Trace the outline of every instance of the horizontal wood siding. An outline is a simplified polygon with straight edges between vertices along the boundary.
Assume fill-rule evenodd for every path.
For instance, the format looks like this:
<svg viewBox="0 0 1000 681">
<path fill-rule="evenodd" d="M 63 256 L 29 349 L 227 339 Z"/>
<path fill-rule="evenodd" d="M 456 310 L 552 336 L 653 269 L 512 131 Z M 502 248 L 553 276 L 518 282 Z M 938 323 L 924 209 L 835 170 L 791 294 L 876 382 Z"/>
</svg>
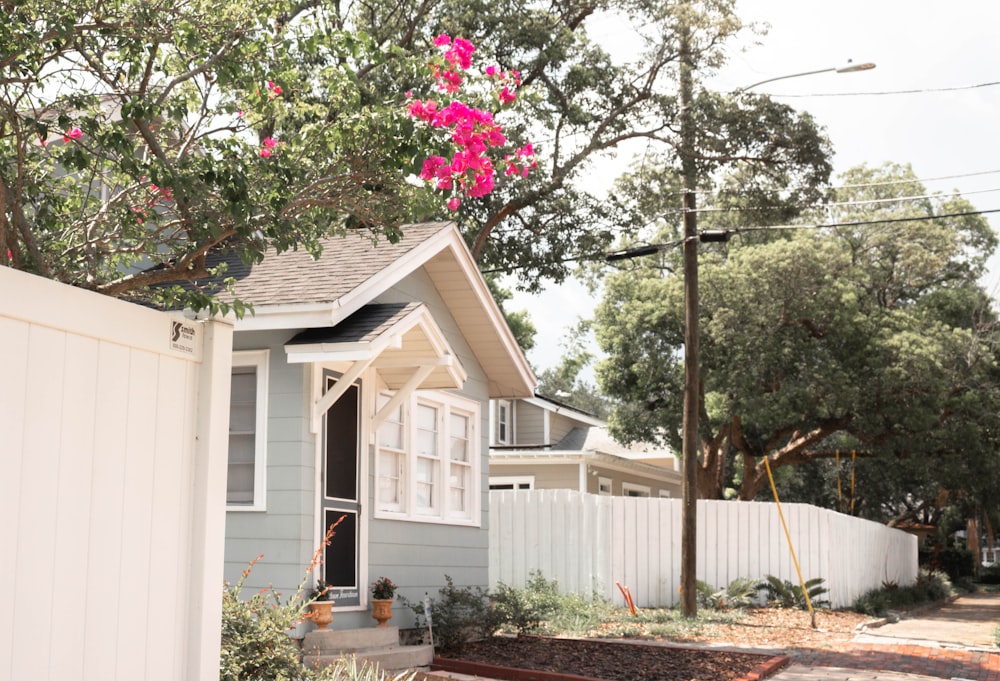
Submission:
<svg viewBox="0 0 1000 681">
<path fill-rule="evenodd" d="M 614 582 L 629 586 L 637 605 L 644 607 L 668 607 L 677 604 L 680 581 L 681 531 L 681 499 L 607 497 L 562 490 L 498 491 L 491 492 L 490 583 L 523 587 L 534 571 L 557 581 L 565 591 L 603 596 L 622 606 L 624 602 Z M 803 579 L 822 578 L 830 592 L 826 597 L 834 607 L 848 607 L 859 595 L 890 580 L 902 585 L 912 584 L 917 578 L 917 538 L 882 525 L 803 504 L 782 504 Z M 697 508 L 697 579 L 721 588 L 740 577 L 759 579 L 772 575 L 797 583 L 798 579 L 775 503 L 699 501 Z"/>
<path fill-rule="evenodd" d="M 544 420 L 545 410 L 522 400 L 515 400 L 515 407 L 514 430 L 515 438 L 513 444 L 525 446 L 530 445 L 547 445 L 552 443 L 546 441 L 545 437 Z"/>
<path fill-rule="evenodd" d="M 288 363 L 283 344 L 295 334 L 295 330 L 240 332 L 235 337 L 235 350 L 269 350 L 267 412 L 267 434 L 266 511 L 231 511 L 227 512 L 225 576 L 231 583 L 238 579 L 251 560 L 262 554 L 261 560 L 255 565 L 247 582 L 248 591 L 271 586 L 285 594 L 293 593 L 304 576 L 317 544 L 315 515 L 317 474 L 314 438 L 309 429 L 309 365 Z"/>
<path fill-rule="evenodd" d="M 491 467 L 492 476 L 511 477 L 534 477 L 534 489 L 569 489 L 578 491 L 580 479 L 580 465 L 575 463 L 559 464 L 532 464 L 528 462 L 512 462 L 508 464 L 494 463 Z"/>
</svg>

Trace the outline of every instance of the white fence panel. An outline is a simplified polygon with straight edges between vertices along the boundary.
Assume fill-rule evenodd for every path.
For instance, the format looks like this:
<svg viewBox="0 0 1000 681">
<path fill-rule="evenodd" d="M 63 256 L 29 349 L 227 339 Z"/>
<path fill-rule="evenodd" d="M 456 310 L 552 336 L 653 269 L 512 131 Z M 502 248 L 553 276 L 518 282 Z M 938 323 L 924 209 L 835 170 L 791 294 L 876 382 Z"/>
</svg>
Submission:
<svg viewBox="0 0 1000 681">
<path fill-rule="evenodd" d="M 232 334 L 228 324 L 187 320 L 0 267 L 0 354 L 6 361 L 0 385 L 0 511 L 1 581 L 6 587 L 0 601 L 0 681 L 147 680 L 175 681 L 218 678 L 228 407 Z"/>
<path fill-rule="evenodd" d="M 674 499 L 607 497 L 563 490 L 491 491 L 490 496 L 490 583 L 522 587 L 533 572 L 557 581 L 563 591 L 600 596 L 625 604 L 615 582 L 628 586 L 638 606 L 668 608 L 679 601 L 682 501 Z M 874 523 L 808 505 L 790 503 L 781 506 L 804 579 L 823 578 L 830 593 L 825 596 L 833 607 L 849 606 L 859 595 L 884 583 L 912 584 L 917 576 L 917 544 L 915 536 Z M 708 501 L 698 501 L 697 578 L 719 588 L 742 576 L 758 579 L 771 575 L 797 583 L 798 577 L 775 503 Z"/>
</svg>

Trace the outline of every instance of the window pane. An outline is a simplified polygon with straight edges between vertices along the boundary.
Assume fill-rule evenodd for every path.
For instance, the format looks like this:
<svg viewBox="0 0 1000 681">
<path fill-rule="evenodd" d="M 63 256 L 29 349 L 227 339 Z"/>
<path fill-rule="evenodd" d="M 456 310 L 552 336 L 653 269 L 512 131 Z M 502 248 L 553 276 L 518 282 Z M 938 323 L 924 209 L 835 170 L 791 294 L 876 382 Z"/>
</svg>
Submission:
<svg viewBox="0 0 1000 681">
<path fill-rule="evenodd" d="M 417 426 L 416 439 L 416 451 L 419 455 L 428 456 L 439 456 L 439 450 L 437 440 L 437 409 L 426 405 L 418 405 L 416 422 Z"/>
<path fill-rule="evenodd" d="M 252 462 L 247 464 L 239 463 L 232 463 L 228 466 L 227 487 L 227 504 L 253 504 L 253 496 L 255 467 Z"/>
<path fill-rule="evenodd" d="M 382 505 L 399 505 L 401 501 L 401 489 L 399 473 L 399 467 L 400 455 L 394 452 L 381 451 L 379 455 L 379 462 L 378 499 Z"/>
<path fill-rule="evenodd" d="M 255 366 L 233 367 L 231 380 L 230 426 L 227 481 L 227 503 L 234 505 L 248 505 L 254 502 L 255 467 L 256 455 L 257 373 Z"/>
<path fill-rule="evenodd" d="M 403 427 L 401 423 L 387 420 L 383 423 L 379 429 L 379 446 L 395 449 L 403 449 Z"/>
<path fill-rule="evenodd" d="M 469 436 L 468 432 L 469 428 L 469 417 L 459 414 L 451 414 L 450 419 L 450 458 L 455 461 L 469 461 Z"/>
<path fill-rule="evenodd" d="M 426 509 L 430 509 L 436 506 L 434 493 L 437 465 L 435 461 L 422 458 L 417 460 L 416 473 L 416 503 L 419 508 Z"/>
<path fill-rule="evenodd" d="M 461 465 L 453 464 L 450 470 L 450 509 L 453 514 L 464 516 L 467 515 L 468 507 L 468 499 L 467 497 L 471 475 L 471 471 L 470 467 Z"/>
</svg>

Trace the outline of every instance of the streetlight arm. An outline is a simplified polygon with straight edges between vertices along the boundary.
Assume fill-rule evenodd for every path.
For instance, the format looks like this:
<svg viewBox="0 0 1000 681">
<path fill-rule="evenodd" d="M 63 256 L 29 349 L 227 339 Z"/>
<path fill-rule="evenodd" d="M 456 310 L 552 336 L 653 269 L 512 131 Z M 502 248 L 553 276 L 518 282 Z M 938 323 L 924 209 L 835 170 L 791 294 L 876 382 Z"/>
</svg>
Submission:
<svg viewBox="0 0 1000 681">
<path fill-rule="evenodd" d="M 857 64 L 849 63 L 842 67 L 835 67 L 779 76 L 763 80 L 741 88 L 737 89 L 736 92 L 743 92 L 760 85 L 780 80 L 831 72 L 842 73 L 849 73 L 868 70 L 875 68 L 875 64 L 871 62 Z"/>
</svg>

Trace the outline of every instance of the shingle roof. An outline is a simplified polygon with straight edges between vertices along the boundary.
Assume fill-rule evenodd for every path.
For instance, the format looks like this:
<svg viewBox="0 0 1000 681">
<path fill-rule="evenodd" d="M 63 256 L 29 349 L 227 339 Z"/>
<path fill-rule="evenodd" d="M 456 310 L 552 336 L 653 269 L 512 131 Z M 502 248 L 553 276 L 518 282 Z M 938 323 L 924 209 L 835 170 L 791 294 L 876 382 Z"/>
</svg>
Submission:
<svg viewBox="0 0 1000 681">
<path fill-rule="evenodd" d="M 258 306 L 333 302 L 339 300 L 427 239 L 450 227 L 450 223 L 439 222 L 408 225 L 402 229 L 402 238 L 395 244 L 383 239 L 375 243 L 368 233 L 352 231 L 343 236 L 329 237 L 322 241 L 323 250 L 320 258 L 314 260 L 305 250 L 290 250 L 279 254 L 269 253 L 260 263 L 247 266 L 231 254 L 225 257 L 228 267 L 224 276 L 234 278 L 236 282 L 234 289 L 235 296 L 244 302 Z M 220 299 L 232 301 L 232 294 L 222 294 Z"/>
<path fill-rule="evenodd" d="M 287 345 L 306 345 L 316 343 L 339 343 L 372 342 L 408 314 L 419 307 L 421 302 L 404 303 L 368 304 L 334 327 L 317 327 L 304 330 L 285 343 Z"/>
</svg>

